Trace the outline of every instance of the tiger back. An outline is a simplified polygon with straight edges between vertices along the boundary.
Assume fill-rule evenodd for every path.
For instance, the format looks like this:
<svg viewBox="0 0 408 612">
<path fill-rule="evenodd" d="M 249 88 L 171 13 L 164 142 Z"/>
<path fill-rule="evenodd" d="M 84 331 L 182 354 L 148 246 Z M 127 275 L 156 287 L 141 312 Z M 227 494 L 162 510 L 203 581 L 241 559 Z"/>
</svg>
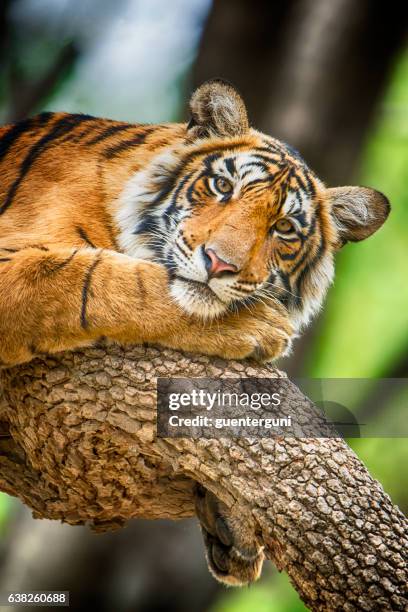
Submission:
<svg viewBox="0 0 408 612">
<path fill-rule="evenodd" d="M 28 360 L 40 353 L 70 349 L 97 341 L 101 336 L 119 342 L 153 342 L 177 348 L 236 358 L 272 359 L 289 351 L 292 340 L 320 308 L 334 274 L 334 255 L 347 242 L 365 239 L 382 225 L 390 209 L 386 198 L 374 189 L 355 187 L 327 188 L 292 147 L 250 127 L 243 99 L 232 86 L 217 79 L 200 86 L 190 100 L 191 120 L 186 124 L 133 125 L 79 114 L 46 113 L 0 129 L 0 358 L 5 366 Z"/>
</svg>

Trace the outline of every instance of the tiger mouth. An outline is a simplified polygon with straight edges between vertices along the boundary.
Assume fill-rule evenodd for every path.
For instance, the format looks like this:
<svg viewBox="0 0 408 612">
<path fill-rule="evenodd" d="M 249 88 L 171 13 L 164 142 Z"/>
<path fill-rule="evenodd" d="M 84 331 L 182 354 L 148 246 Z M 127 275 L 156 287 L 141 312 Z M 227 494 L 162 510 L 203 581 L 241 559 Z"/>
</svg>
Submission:
<svg viewBox="0 0 408 612">
<path fill-rule="evenodd" d="M 199 281 L 193 280 L 178 276 L 177 278 L 187 284 L 195 291 L 200 295 L 204 297 L 212 298 L 217 300 L 223 303 L 223 302 L 216 294 L 207 283 L 204 283 Z"/>
<path fill-rule="evenodd" d="M 206 283 L 190 279 L 177 275 L 173 281 L 171 289 L 173 296 L 180 305 L 185 310 L 190 314 L 197 315 L 205 319 L 216 317 L 224 313 L 228 310 L 228 304 L 220 299 L 217 295 Z"/>
</svg>

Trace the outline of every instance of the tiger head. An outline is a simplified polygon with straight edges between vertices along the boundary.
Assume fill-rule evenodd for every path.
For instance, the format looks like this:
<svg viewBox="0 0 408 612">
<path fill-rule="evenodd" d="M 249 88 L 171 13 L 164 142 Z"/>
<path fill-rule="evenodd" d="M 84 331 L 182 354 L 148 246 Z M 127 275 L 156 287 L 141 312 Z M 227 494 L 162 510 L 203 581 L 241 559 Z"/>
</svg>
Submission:
<svg viewBox="0 0 408 612">
<path fill-rule="evenodd" d="M 257 131 L 249 126 L 245 105 L 236 90 L 225 81 L 216 80 L 205 83 L 194 93 L 190 102 L 191 122 L 183 127 L 184 137 L 166 148 L 130 180 L 121 196 L 125 204 L 119 212 L 120 239 L 123 250 L 134 257 L 161 262 L 168 268 L 173 298 L 189 313 L 206 319 L 215 317 L 229 310 L 251 305 L 258 301 L 279 300 L 287 309 L 296 328 L 306 323 L 319 308 L 334 275 L 334 255 L 346 242 L 364 240 L 383 225 L 389 213 L 389 204 L 384 195 L 370 188 L 348 187 L 327 188 L 308 167 L 299 154 L 285 143 Z"/>
</svg>

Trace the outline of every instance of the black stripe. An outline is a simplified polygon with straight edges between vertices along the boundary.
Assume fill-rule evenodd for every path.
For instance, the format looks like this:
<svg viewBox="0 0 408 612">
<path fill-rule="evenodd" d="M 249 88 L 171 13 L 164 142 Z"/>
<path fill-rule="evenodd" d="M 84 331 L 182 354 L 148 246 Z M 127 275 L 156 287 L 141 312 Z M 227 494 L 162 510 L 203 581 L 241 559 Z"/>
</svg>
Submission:
<svg viewBox="0 0 408 612">
<path fill-rule="evenodd" d="M 293 215 L 302 227 L 303 228 L 307 226 L 306 214 L 303 210 L 301 213 L 297 213 Z"/>
<path fill-rule="evenodd" d="M 36 249 L 47 252 L 49 251 L 49 248 L 39 244 L 29 244 L 24 248 L 31 248 Z"/>
<path fill-rule="evenodd" d="M 201 196 L 199 193 L 195 193 L 195 187 L 197 182 L 201 179 L 205 178 L 207 179 L 204 183 L 204 188 L 207 194 L 214 196 L 213 192 L 209 185 L 209 180 L 213 175 L 212 171 L 204 170 L 199 174 L 189 186 L 186 192 L 186 196 L 190 204 L 194 205 L 197 200 L 201 200 Z M 222 197 L 220 201 L 224 202 L 230 199 L 232 193 L 227 193 Z M 190 177 L 191 175 L 194 173 L 190 173 Z"/>
<path fill-rule="evenodd" d="M 306 192 L 309 196 L 314 197 L 316 194 L 316 190 L 311 177 L 312 177 L 313 173 L 307 165 L 304 159 L 298 151 L 293 147 L 285 142 L 281 142 L 282 147 L 285 147 L 290 156 L 296 160 L 297 166 L 297 171 L 294 176 L 297 182 Z M 275 146 L 267 145 L 266 150 L 272 151 L 277 152 L 281 155 L 282 160 L 283 151 Z M 303 180 L 298 173 L 300 168 L 306 181 L 307 185 L 306 186 Z M 265 150 L 264 148 L 258 148 L 258 150 Z"/>
<path fill-rule="evenodd" d="M 7 129 L 6 127 L 4 134 L 0 138 L 0 162 L 5 157 L 12 146 L 17 142 L 21 135 L 30 129 L 32 125 L 32 119 L 26 119 L 13 125 Z"/>
<path fill-rule="evenodd" d="M 168 178 L 159 193 L 151 204 L 152 207 L 162 202 L 173 190 L 178 183 L 177 195 L 173 195 L 171 204 L 169 208 L 171 208 L 171 214 L 177 207 L 176 198 L 188 179 L 190 179 L 196 171 L 195 170 L 185 175 L 185 170 L 186 166 L 198 157 L 206 155 L 203 162 L 209 172 L 212 172 L 211 163 L 220 157 L 220 151 L 233 149 L 238 151 L 248 145 L 243 144 L 230 146 L 232 144 L 220 145 L 207 151 L 196 150 L 190 153 L 180 160 L 179 164 Z M 206 176 L 205 172 L 200 176 Z M 170 213 L 169 209 L 167 209 L 166 213 Z"/>
<path fill-rule="evenodd" d="M 194 117 L 191 117 L 188 123 L 186 128 L 187 130 L 188 131 L 197 125 L 197 123 Z"/>
<path fill-rule="evenodd" d="M 43 127 L 54 117 L 54 113 L 44 112 L 32 118 L 28 118 L 11 125 L 6 130 L 3 136 L 0 137 L 0 162 L 7 154 L 13 145 L 16 144 L 21 135 L 32 129 Z"/>
<path fill-rule="evenodd" d="M 229 157 L 224 160 L 225 165 L 227 170 L 232 176 L 236 175 L 236 170 L 235 161 L 233 158 Z"/>
<path fill-rule="evenodd" d="M 296 280 L 296 286 L 297 298 L 294 302 L 294 306 L 301 309 L 302 302 L 302 298 L 300 297 L 300 293 L 302 289 L 306 275 L 310 272 L 312 266 L 315 262 L 315 257 L 311 262 L 307 262 L 299 274 L 298 278 Z"/>
<path fill-rule="evenodd" d="M 33 355 L 35 355 L 39 352 L 37 348 L 34 343 L 30 343 L 28 347 L 30 351 Z"/>
<path fill-rule="evenodd" d="M 47 133 L 38 140 L 35 143 L 29 150 L 20 167 L 19 173 L 9 190 L 5 200 L 0 208 L 0 215 L 4 213 L 11 204 L 21 183 L 33 164 L 37 159 L 50 144 L 58 138 L 74 128 L 78 123 L 89 120 L 94 118 L 87 115 L 67 115 L 57 121 Z"/>
<path fill-rule="evenodd" d="M 300 255 L 299 259 L 294 265 L 291 270 L 291 274 L 293 275 L 300 269 L 303 264 L 307 265 L 307 261 L 306 261 L 308 254 L 309 253 L 305 250 L 300 249 L 298 252 L 299 256 Z"/>
<path fill-rule="evenodd" d="M 289 253 L 280 253 L 278 250 L 279 257 L 284 261 L 289 261 L 294 259 L 298 256 L 299 252 L 299 250 L 295 251 L 297 252 Z"/>
<path fill-rule="evenodd" d="M 312 219 L 309 229 L 305 237 L 310 241 L 311 237 L 315 235 L 317 231 L 317 224 L 319 221 L 320 237 L 319 245 L 316 253 L 310 262 L 306 262 L 296 281 L 296 285 L 299 294 L 306 273 L 319 261 L 326 245 L 325 238 L 321 230 L 321 219 L 317 216 L 318 209 L 316 209 L 315 214 Z M 305 261 L 308 254 L 307 250 L 291 270 L 293 275 Z"/>
<path fill-rule="evenodd" d="M 195 179 L 189 186 L 185 194 L 188 201 L 193 207 L 196 201 L 194 197 L 195 195 L 195 186 L 199 179 L 203 178 L 203 176 L 207 176 L 206 175 L 205 171 L 195 178 Z"/>
<path fill-rule="evenodd" d="M 213 174 L 214 170 L 212 165 L 213 163 L 221 158 L 221 154 L 218 152 L 211 152 L 211 153 L 206 155 L 206 156 L 203 160 L 203 162 L 209 174 Z"/>
<path fill-rule="evenodd" d="M 245 168 L 260 168 L 265 172 L 269 172 L 268 166 L 265 162 L 261 161 L 250 161 L 252 162 L 247 162 L 241 165 L 240 168 L 241 170 Z M 247 171 L 243 173 L 247 175 Z"/>
<path fill-rule="evenodd" d="M 5 251 L 11 253 L 19 252 L 18 251 L 18 249 L 10 248 L 0 247 L 0 250 Z"/>
<path fill-rule="evenodd" d="M 91 241 L 86 232 L 82 227 L 77 227 L 76 230 L 82 240 L 87 243 L 90 247 L 95 248 L 97 248 L 93 242 Z"/>
<path fill-rule="evenodd" d="M 308 194 L 312 197 L 314 197 L 316 194 L 316 190 L 315 185 L 314 185 L 310 175 L 308 174 L 310 173 L 305 170 L 305 176 L 307 183 L 307 188 Z"/>
<path fill-rule="evenodd" d="M 106 229 L 109 235 L 109 237 L 111 241 L 113 250 L 117 251 L 121 252 L 120 251 L 116 238 L 112 225 L 111 221 L 108 218 L 106 221 Z"/>
<path fill-rule="evenodd" d="M 306 276 L 311 270 L 320 260 L 325 249 L 326 241 L 322 231 L 321 230 L 320 218 L 319 217 L 320 239 L 319 245 L 317 251 L 313 257 L 311 261 L 307 262 L 304 267 L 299 274 L 298 278 L 296 279 L 296 283 L 297 293 L 300 294 Z M 300 298 L 297 306 L 300 307 L 301 303 Z"/>
<path fill-rule="evenodd" d="M 83 139 L 90 134 L 95 132 L 95 125 L 89 125 L 83 129 L 79 131 L 78 131 L 74 134 L 70 134 L 67 136 L 61 139 L 60 143 L 61 142 L 69 141 L 71 143 L 77 143 L 81 141 Z M 86 142 L 84 142 L 84 145 L 86 145 Z"/>
<path fill-rule="evenodd" d="M 201 149 L 194 150 L 186 156 L 183 161 L 185 165 L 187 163 L 194 160 L 197 157 L 201 156 L 205 156 L 203 162 L 209 170 L 213 170 L 211 165 L 214 160 L 220 159 L 222 151 L 240 151 L 247 148 L 249 146 L 244 142 L 231 145 L 233 144 L 229 143 L 223 144 L 219 144 L 213 147 L 208 147 L 208 151 L 205 146 Z"/>
<path fill-rule="evenodd" d="M 103 141 L 116 134 L 123 131 L 126 131 L 132 128 L 136 128 L 137 126 L 130 124 L 115 124 L 110 126 L 104 130 L 100 132 L 95 136 L 84 143 L 87 146 L 91 146 Z"/>
<path fill-rule="evenodd" d="M 142 278 L 140 272 L 139 272 L 136 277 L 136 281 L 142 304 L 146 299 L 147 295 L 146 287 L 145 286 Z"/>
<path fill-rule="evenodd" d="M 82 299 L 80 319 L 82 328 L 87 329 L 89 325 L 86 314 L 88 298 L 89 292 L 92 276 L 98 264 L 100 263 L 101 259 L 102 251 L 96 257 L 87 272 L 84 281 L 82 292 Z"/>
<path fill-rule="evenodd" d="M 290 155 L 297 160 L 302 162 L 303 164 L 304 162 L 304 161 L 299 151 L 292 146 L 285 142 L 283 142 L 283 144 L 287 150 Z"/>
<path fill-rule="evenodd" d="M 283 288 L 285 292 L 282 296 L 276 295 L 277 299 L 286 307 L 287 307 L 292 303 L 296 296 L 292 295 L 292 288 L 289 281 L 287 274 L 282 271 L 283 270 L 278 270 L 277 272 L 281 281 L 282 281 L 284 287 Z"/>
<path fill-rule="evenodd" d="M 299 190 L 302 191 L 303 191 L 308 194 L 308 190 L 305 183 L 301 177 L 300 176 L 298 172 L 297 172 L 292 175 L 292 176 L 297 184 Z"/>
<path fill-rule="evenodd" d="M 263 140 L 265 146 L 260 146 L 256 147 L 257 150 L 266 151 L 268 152 L 281 154 L 282 152 L 282 141 L 280 141 L 276 139 L 275 138 L 273 142 L 271 141 Z"/>
<path fill-rule="evenodd" d="M 184 176 L 179 183 L 171 199 L 170 205 L 166 208 L 166 215 L 170 215 L 170 216 L 176 212 L 178 203 L 178 197 L 182 189 L 188 181 L 192 177 L 193 173 L 191 172 Z M 170 224 L 170 220 L 168 216 L 165 216 L 165 221 L 167 228 Z"/>
<path fill-rule="evenodd" d="M 257 152 L 260 149 L 256 149 L 256 152 L 253 153 L 251 151 L 251 155 L 269 166 L 271 165 L 271 164 L 279 167 L 278 173 L 279 172 L 280 172 L 283 165 L 287 165 L 281 157 L 277 158 L 271 157 L 267 155 Z"/>
<path fill-rule="evenodd" d="M 184 235 L 185 234 L 181 234 L 180 237 L 180 238 L 183 243 L 189 250 L 189 251 L 193 251 L 193 249 L 192 247 L 187 240 Z"/>
<path fill-rule="evenodd" d="M 56 112 L 43 112 L 33 117 L 33 128 L 37 129 L 38 128 L 44 127 L 56 116 Z"/>
<path fill-rule="evenodd" d="M 246 183 L 243 187 L 241 191 L 243 193 L 250 191 L 258 185 L 269 185 L 272 183 L 274 183 L 275 179 L 272 175 L 268 177 L 255 179 Z M 259 190 L 262 191 L 262 189 Z M 243 178 L 245 177 L 240 177 Z"/>
<path fill-rule="evenodd" d="M 277 165 L 284 166 L 282 165 L 287 165 L 288 161 L 287 152 L 283 147 L 281 142 L 279 142 L 279 146 L 271 147 L 257 147 L 256 150 L 259 151 L 259 150 L 268 153 Z"/>
<path fill-rule="evenodd" d="M 291 271 L 292 275 L 293 274 L 298 271 L 301 266 L 304 262 L 308 253 L 305 249 L 305 245 L 307 247 L 306 239 L 309 239 L 316 229 L 316 216 L 313 216 L 309 229 L 306 235 L 303 235 L 302 246 L 298 252 L 302 254 L 300 258 L 293 267 Z M 302 253 L 303 249 L 303 255 Z"/>
<path fill-rule="evenodd" d="M 241 169 L 249 167 L 258 167 L 265 171 L 266 173 L 268 170 L 268 165 L 263 161 L 249 161 L 251 162 L 246 162 L 240 166 L 240 170 Z"/>
<path fill-rule="evenodd" d="M 305 235 L 306 238 L 310 238 L 311 236 L 315 234 L 317 225 L 317 218 L 318 218 L 317 214 L 318 210 L 316 209 L 315 209 L 313 217 L 311 219 L 309 227 Z M 320 228 L 320 224 L 319 222 L 319 226 Z"/>
<path fill-rule="evenodd" d="M 168 176 L 162 188 L 159 193 L 152 202 L 151 206 L 156 206 L 165 200 L 175 187 L 177 182 L 180 177 L 180 173 L 183 171 L 178 167 L 175 172 Z M 175 192 L 172 197 L 171 203 L 166 211 L 167 215 L 171 213 L 177 209 L 177 201 L 176 201 L 180 191 L 187 181 L 194 173 L 189 173 L 182 178 L 179 183 Z"/>
<path fill-rule="evenodd" d="M 59 145 L 68 142 L 70 143 L 75 142 L 79 142 L 82 137 L 84 133 L 88 133 L 88 128 L 95 129 L 95 126 L 89 126 L 85 130 L 77 129 L 82 127 L 80 122 L 72 126 L 74 127 L 69 131 L 59 138 Z M 96 119 L 93 116 L 92 119 Z"/>
<path fill-rule="evenodd" d="M 3 262 L 12 261 L 12 258 L 0 258 L 0 262 Z"/>
<path fill-rule="evenodd" d="M 53 272 L 59 271 L 68 265 L 73 259 L 78 251 L 78 249 L 75 249 L 67 259 L 60 263 L 54 268 Z"/>
<path fill-rule="evenodd" d="M 185 174 L 185 169 L 188 164 L 194 161 L 197 157 L 206 156 L 202 161 L 208 171 L 212 173 L 213 171 L 211 164 L 212 162 L 221 157 L 220 151 L 221 152 L 225 150 L 231 151 L 231 149 L 239 151 L 248 146 L 245 143 L 232 145 L 230 143 L 223 145 L 216 145 L 218 146 L 207 150 L 198 149 L 191 152 L 181 159 L 179 164 L 168 179 L 168 186 L 166 186 L 166 196 L 170 193 L 176 184 L 182 179 Z M 165 197 L 160 193 L 160 201 Z M 191 173 L 194 174 L 195 171 Z"/>
<path fill-rule="evenodd" d="M 158 228 L 159 218 L 155 217 L 148 213 L 144 213 L 142 220 L 138 224 L 136 228 L 133 232 L 134 235 L 150 233 L 156 231 Z"/>
<path fill-rule="evenodd" d="M 296 234 L 296 237 L 294 238 L 281 237 L 282 241 L 283 239 L 285 243 L 292 243 L 301 242 L 306 238 L 302 235 L 304 234 Z"/>
<path fill-rule="evenodd" d="M 177 247 L 185 257 L 189 260 L 191 253 L 187 252 L 184 248 L 184 246 L 182 247 L 178 242 Z"/>
<path fill-rule="evenodd" d="M 150 128 L 146 128 L 138 134 L 131 138 L 109 147 L 103 152 L 103 157 L 106 159 L 110 159 L 123 152 L 133 148 L 145 142 L 146 138 L 155 128 L 151 127 Z"/>
<path fill-rule="evenodd" d="M 302 168 L 303 173 L 303 177 L 302 179 L 298 171 L 296 174 L 295 172 L 294 177 L 297 183 L 301 190 L 305 191 L 306 194 L 310 197 L 314 197 L 316 194 L 316 190 L 310 177 L 308 167 Z M 306 183 L 304 182 L 303 178 L 305 179 Z"/>
<path fill-rule="evenodd" d="M 270 271 L 267 281 L 267 282 L 274 283 L 277 277 L 277 274 L 274 270 Z"/>
<path fill-rule="evenodd" d="M 172 280 L 178 277 L 176 273 L 177 267 L 175 263 L 173 252 L 169 250 L 164 261 L 162 262 L 166 268 L 169 274 L 169 280 Z"/>
</svg>

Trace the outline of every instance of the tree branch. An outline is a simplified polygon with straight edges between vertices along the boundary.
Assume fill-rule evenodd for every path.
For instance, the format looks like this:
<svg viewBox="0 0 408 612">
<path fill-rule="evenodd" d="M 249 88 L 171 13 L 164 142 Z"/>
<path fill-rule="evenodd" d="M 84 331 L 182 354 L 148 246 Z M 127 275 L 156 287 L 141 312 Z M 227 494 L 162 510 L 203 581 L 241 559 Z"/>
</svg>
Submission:
<svg viewBox="0 0 408 612">
<path fill-rule="evenodd" d="M 117 527 L 133 517 L 180 518 L 194 515 L 193 488 L 195 480 L 212 491 L 235 513 L 252 517 L 257 536 L 265 546 L 267 556 L 282 570 L 287 572 L 301 597 L 312 610 L 403 610 L 408 603 L 406 554 L 408 539 L 408 527 L 402 515 L 342 439 L 269 438 L 265 439 L 157 439 L 155 435 L 156 403 L 156 376 L 211 377 L 275 377 L 279 374 L 272 367 L 187 356 L 173 351 L 139 347 L 125 349 L 110 347 L 106 349 L 92 349 L 40 359 L 22 367 L 2 371 L 0 381 L 4 394 L 0 406 L 0 489 L 19 497 L 34 510 L 34 516 L 59 519 L 72 524 L 87 523 L 97 529 Z M 305 410 L 305 401 L 300 392 L 290 399 L 299 411 Z"/>
</svg>

